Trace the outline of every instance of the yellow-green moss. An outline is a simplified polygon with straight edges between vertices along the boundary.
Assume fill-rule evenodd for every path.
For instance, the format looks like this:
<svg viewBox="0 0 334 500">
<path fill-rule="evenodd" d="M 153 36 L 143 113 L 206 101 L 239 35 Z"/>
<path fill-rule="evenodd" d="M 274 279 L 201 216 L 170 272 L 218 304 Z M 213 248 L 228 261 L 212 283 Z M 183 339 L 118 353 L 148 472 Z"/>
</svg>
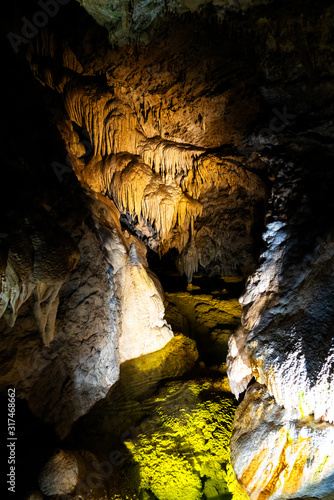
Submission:
<svg viewBox="0 0 334 500">
<path fill-rule="evenodd" d="M 172 327 L 174 331 L 178 331 L 196 340 L 197 345 L 200 356 L 207 366 L 216 366 L 225 362 L 228 349 L 228 341 L 231 334 L 237 327 L 240 323 L 241 311 L 241 307 L 237 299 L 231 296 L 234 292 L 229 292 L 224 289 L 216 290 L 217 294 L 212 293 L 208 294 L 201 293 L 197 290 L 189 289 L 187 291 L 171 293 L 166 293 L 166 320 Z"/>
<path fill-rule="evenodd" d="M 150 490 L 160 500 L 198 500 L 220 495 L 227 499 L 232 498 L 239 500 L 248 498 L 243 492 L 236 481 L 230 460 L 229 445 L 235 409 L 235 403 L 231 396 L 220 391 L 224 383 L 219 381 L 205 380 L 201 382 L 171 383 L 156 399 L 157 406 L 155 412 L 141 427 L 139 435 L 126 443 L 134 461 L 130 473 L 139 480 L 141 490 Z"/>
</svg>

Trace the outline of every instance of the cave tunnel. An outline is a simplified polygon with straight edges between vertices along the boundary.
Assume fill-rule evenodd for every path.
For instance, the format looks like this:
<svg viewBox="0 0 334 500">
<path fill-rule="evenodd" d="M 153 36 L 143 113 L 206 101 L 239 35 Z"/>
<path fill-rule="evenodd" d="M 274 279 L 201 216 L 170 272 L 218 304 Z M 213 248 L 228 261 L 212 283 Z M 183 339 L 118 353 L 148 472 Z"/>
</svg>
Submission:
<svg viewBox="0 0 334 500">
<path fill-rule="evenodd" d="M 3 0 L 1 18 L 2 67 L 0 241 L 0 326 L 1 498 L 27 500 L 243 500 L 334 499 L 334 102 L 334 6 L 331 1 L 239 0 Z"/>
</svg>

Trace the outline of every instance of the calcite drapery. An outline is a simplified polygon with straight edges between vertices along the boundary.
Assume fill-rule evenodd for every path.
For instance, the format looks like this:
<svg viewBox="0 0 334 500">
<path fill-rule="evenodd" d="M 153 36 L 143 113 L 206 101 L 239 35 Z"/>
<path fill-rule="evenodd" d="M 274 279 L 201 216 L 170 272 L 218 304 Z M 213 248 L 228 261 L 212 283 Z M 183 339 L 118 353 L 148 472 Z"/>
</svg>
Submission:
<svg viewBox="0 0 334 500">
<path fill-rule="evenodd" d="M 62 285 L 68 278 L 70 273 L 76 266 L 80 256 L 79 251 L 73 240 L 67 234 L 54 224 L 46 212 L 40 209 L 37 213 L 25 216 L 21 225 L 15 227 L 15 231 L 0 248 L 2 254 L 0 258 L 1 267 L 0 319 L 3 315 L 9 327 L 13 327 L 22 304 L 32 296 L 34 315 L 38 329 L 46 346 L 53 340 L 55 329 L 55 324 L 59 301 L 59 292 Z"/>
<path fill-rule="evenodd" d="M 119 60 L 119 53 L 108 50 L 106 63 L 110 65 L 103 79 L 92 76 L 92 69 L 78 64 L 76 55 L 49 35 L 37 39 L 30 48 L 29 59 L 36 78 L 62 95 L 66 117 L 57 114 L 58 126 L 65 142 L 76 174 L 80 181 L 93 189 L 110 197 L 118 207 L 128 228 L 150 248 L 162 255 L 175 248 L 179 254 L 177 265 L 181 273 L 185 273 L 189 281 L 200 266 L 215 274 L 245 274 L 254 268 L 257 248 L 267 190 L 260 173 L 265 167 L 259 156 L 222 144 L 230 132 L 233 136 L 233 125 L 219 121 L 231 97 L 230 93 L 211 96 L 209 105 L 204 89 L 209 84 L 197 75 L 197 67 L 188 71 L 200 81 L 188 91 L 172 67 L 161 69 L 161 86 L 167 86 L 162 93 L 153 76 L 147 81 L 147 74 L 151 74 L 151 55 L 141 55 L 140 60 L 131 52 Z M 188 64 L 188 55 L 194 48 L 187 46 L 179 55 L 181 65 Z M 249 121 L 250 104 L 243 108 L 244 124 Z M 51 62 L 47 55 L 63 52 L 61 61 L 56 58 Z M 84 154 L 79 141 L 87 147 Z M 138 71 L 133 72 L 134 64 Z"/>
</svg>

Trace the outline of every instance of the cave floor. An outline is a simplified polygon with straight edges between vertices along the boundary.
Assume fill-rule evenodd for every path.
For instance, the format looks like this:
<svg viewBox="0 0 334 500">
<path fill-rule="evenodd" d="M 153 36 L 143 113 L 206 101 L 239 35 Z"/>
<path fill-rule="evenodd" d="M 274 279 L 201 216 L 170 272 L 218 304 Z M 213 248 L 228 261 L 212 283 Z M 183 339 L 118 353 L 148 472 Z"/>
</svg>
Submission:
<svg viewBox="0 0 334 500">
<path fill-rule="evenodd" d="M 171 380 L 198 380 L 204 378 L 223 379 L 224 391 L 230 392 L 226 375 L 226 358 L 228 347 L 228 339 L 240 322 L 241 308 L 238 299 L 244 287 L 244 279 L 240 277 L 224 277 L 211 279 L 200 275 L 195 275 L 192 284 L 188 284 L 176 273 L 157 274 L 165 290 L 166 321 L 171 325 L 175 336 L 163 349 L 126 362 L 121 365 L 120 379 L 110 390 L 107 397 L 95 404 L 91 411 L 76 423 L 67 441 L 72 445 L 83 445 L 94 452 L 105 451 L 110 444 L 118 441 L 120 436 L 129 426 L 136 425 L 151 409 L 142 404 Z"/>
<path fill-rule="evenodd" d="M 244 279 L 240 277 L 228 277 L 211 279 L 196 274 L 190 286 L 179 275 L 171 273 L 165 275 L 158 273 L 165 291 L 166 320 L 172 326 L 175 336 L 163 349 L 126 362 L 121 365 L 120 379 L 110 390 L 107 397 L 96 403 L 89 413 L 77 421 L 61 448 L 89 450 L 99 457 L 115 453 L 122 458 L 122 465 L 115 470 L 112 489 L 116 492 L 111 498 L 160 498 L 158 485 L 160 474 L 167 477 L 164 491 L 171 487 L 170 500 L 174 500 L 177 491 L 168 481 L 172 481 L 174 472 L 166 470 L 166 455 L 172 461 L 170 467 L 176 467 L 187 484 L 193 486 L 184 497 L 207 499 L 218 499 L 247 498 L 239 490 L 230 463 L 228 446 L 236 403 L 228 384 L 226 373 L 226 359 L 228 338 L 240 322 L 241 310 L 238 300 L 244 286 Z M 197 480 L 201 481 L 200 494 L 196 489 Z M 147 455 L 152 455 L 152 464 L 146 459 Z M 192 437 L 187 445 L 189 432 Z"/>
<path fill-rule="evenodd" d="M 225 362 L 228 348 L 228 339 L 240 322 L 241 310 L 238 298 L 244 286 L 244 279 L 240 277 L 224 277 L 211 280 L 199 275 L 195 275 L 192 283 L 187 286 L 186 290 L 175 290 L 175 286 L 166 289 L 166 320 L 171 325 L 174 332 L 181 332 L 185 335 L 195 340 L 199 354 L 199 360 L 208 367 L 219 366 Z"/>
</svg>

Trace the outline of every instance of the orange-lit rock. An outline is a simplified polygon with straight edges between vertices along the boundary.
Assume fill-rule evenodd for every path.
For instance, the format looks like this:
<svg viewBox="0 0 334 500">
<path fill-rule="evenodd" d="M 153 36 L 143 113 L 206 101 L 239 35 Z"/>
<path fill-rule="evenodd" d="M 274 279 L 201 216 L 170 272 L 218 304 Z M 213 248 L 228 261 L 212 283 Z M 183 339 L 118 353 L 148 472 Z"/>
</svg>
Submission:
<svg viewBox="0 0 334 500">
<path fill-rule="evenodd" d="M 163 32 L 146 48 L 137 53 L 131 46 L 116 51 L 107 46 L 103 48 L 104 54 L 92 59 L 87 50 L 89 41 L 80 55 L 72 44 L 71 49 L 50 31 L 32 41 L 28 55 L 31 67 L 38 80 L 54 90 L 52 100 L 61 95 L 64 108 L 63 116 L 58 112 L 55 118 L 67 147 L 78 179 L 95 190 L 113 199 L 121 213 L 122 221 L 148 246 L 162 255 L 175 248 L 179 254 L 177 267 L 191 280 L 193 274 L 200 266 L 215 274 L 247 274 L 254 269 L 267 196 L 266 173 L 267 163 L 258 153 L 238 148 L 243 133 L 256 118 L 259 111 L 258 95 L 254 89 L 245 92 L 240 83 L 251 72 L 234 60 L 232 41 L 215 24 L 214 31 L 225 48 L 222 54 L 218 45 L 194 44 L 189 36 L 195 28 L 190 21 L 185 31 L 178 29 L 176 23 L 166 43 Z M 84 156 L 78 145 L 78 135 L 86 149 Z M 140 5 L 143 11 L 151 12 L 151 7 Z M 179 12 L 193 11 L 188 5 Z M 122 12 L 131 7 L 119 4 Z M 195 4 L 200 8 L 209 2 Z M 96 64 L 102 76 L 98 78 Z M 217 15 L 222 6 L 217 4 Z"/>
<path fill-rule="evenodd" d="M 316 423 L 312 417 L 300 419 L 297 411 L 291 412 L 276 403 L 274 397 L 269 394 L 264 386 L 255 383 L 248 391 L 245 398 L 239 406 L 235 416 L 233 433 L 231 443 L 231 454 L 233 466 L 238 479 L 249 495 L 251 500 L 284 499 L 298 498 L 306 496 L 324 496 L 332 492 L 334 477 L 334 426 L 324 423 Z"/>
<path fill-rule="evenodd" d="M 332 221 L 333 199 L 324 195 L 324 190 L 331 192 L 333 185 L 332 154 L 320 151 L 311 153 L 299 168 L 288 165 L 282 167 L 272 193 L 267 229 L 264 235 L 266 246 L 258 269 L 249 279 L 240 302 L 243 307 L 241 325 L 229 340 L 228 371 L 230 387 L 237 397 L 246 390 L 253 378 L 264 386 L 251 386 L 237 412 L 231 448 L 236 474 L 252 499 L 282 499 L 331 495 L 334 489 L 333 460 L 334 414 L 334 353 L 333 322 L 334 315 L 333 298 L 333 225 Z M 321 166 L 315 173 L 314 164 L 321 157 Z"/>
<path fill-rule="evenodd" d="M 163 292 L 155 275 L 147 268 L 146 247 L 165 257 L 164 262 L 174 262 L 190 281 L 197 270 L 211 277 L 225 275 L 251 275 L 241 301 L 243 306 L 242 325 L 231 339 L 228 366 L 231 387 L 237 396 L 244 391 L 253 377 L 262 382 L 279 407 L 272 414 L 278 423 L 275 429 L 265 405 L 261 412 L 253 401 L 241 411 L 253 418 L 243 423 L 246 434 L 232 442 L 235 463 L 245 487 L 258 498 L 308 495 L 325 496 L 329 490 L 319 428 L 330 431 L 333 420 L 333 233 L 332 228 L 333 200 L 333 6 L 326 0 L 299 3 L 244 0 L 132 0 L 64 2 L 58 13 L 20 45 L 20 58 L 5 57 L 3 66 L 11 68 L 2 80 L 7 84 L 11 112 L 2 121 L 3 155 L 20 160 L 10 183 L 6 183 L 4 167 L 1 181 L 11 194 L 10 208 L 17 212 L 17 200 L 46 202 L 56 222 L 75 240 L 82 259 L 61 286 L 59 308 L 51 308 L 56 333 L 48 349 L 44 346 L 33 315 L 33 295 L 22 303 L 13 329 L 0 318 L 1 390 L 14 383 L 19 397 L 28 399 L 30 409 L 65 437 L 73 423 L 117 385 L 120 361 L 162 347 L 172 334 L 164 319 Z M 16 22 L 5 21 L 5 34 L 22 31 L 22 15 L 36 20 L 35 0 L 7 2 L 7 9 Z M 53 175 L 54 160 L 66 163 L 67 179 Z M 126 411 L 142 416 L 143 399 L 130 401 Z M 210 303 L 197 309 L 213 325 Z M 267 199 L 273 186 L 265 236 L 262 242 Z M 155 384 L 159 384 L 166 369 L 157 361 Z M 102 415 L 98 432 L 108 428 L 108 416 Z M 136 392 L 147 371 L 141 379 L 123 389 Z M 254 273 L 259 251 L 265 245 L 258 270 Z M 37 81 L 33 79 L 24 60 L 24 52 Z M 8 273 L 17 289 L 19 279 Z M 313 482 L 316 466 L 321 480 Z M 10 225 L 0 229 L 0 235 L 11 230 Z M 46 297 L 41 289 L 37 302 Z M 262 469 L 269 456 L 271 466 Z M 213 488 L 202 492 L 209 497 Z M 259 400 L 267 401 L 264 391 Z"/>
</svg>

